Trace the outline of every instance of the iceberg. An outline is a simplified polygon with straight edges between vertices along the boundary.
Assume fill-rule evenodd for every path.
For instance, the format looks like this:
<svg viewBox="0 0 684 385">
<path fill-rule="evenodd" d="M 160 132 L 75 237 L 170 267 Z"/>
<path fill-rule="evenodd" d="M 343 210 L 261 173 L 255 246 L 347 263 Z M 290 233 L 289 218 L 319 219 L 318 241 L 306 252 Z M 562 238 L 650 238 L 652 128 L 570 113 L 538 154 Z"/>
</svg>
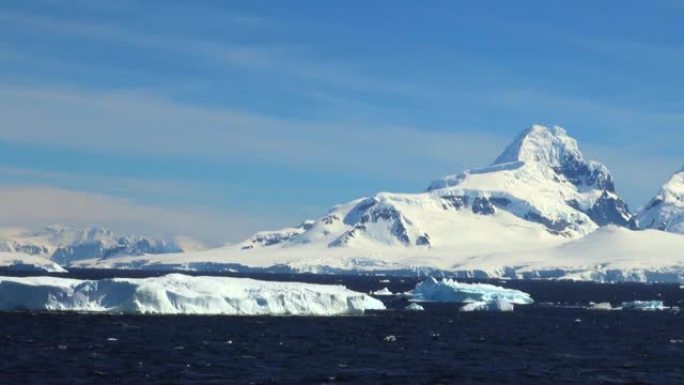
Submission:
<svg viewBox="0 0 684 385">
<path fill-rule="evenodd" d="M 534 302 L 529 294 L 521 291 L 488 284 L 470 284 L 458 282 L 452 279 L 445 278 L 439 281 L 431 277 L 419 283 L 418 283 L 414 289 L 406 293 L 412 301 L 425 302 L 445 302 L 468 303 L 491 303 L 499 301 L 520 305 L 531 304 Z"/>
<path fill-rule="evenodd" d="M 663 301 L 655 300 L 650 300 L 644 301 L 636 300 L 634 301 L 630 301 L 622 302 L 622 308 L 625 310 L 666 310 L 670 308 L 665 307 Z"/>
<path fill-rule="evenodd" d="M 390 291 L 386 286 L 385 288 L 372 292 L 372 295 L 379 296 L 393 296 L 394 294 L 394 293 Z"/>
<path fill-rule="evenodd" d="M 620 309 L 613 308 L 610 302 L 602 302 L 598 303 L 590 302 L 590 304 L 588 308 L 590 310 L 596 310 L 607 311 L 614 310 L 618 310 Z"/>
<path fill-rule="evenodd" d="M 367 295 L 349 290 L 343 286 L 285 282 L 262 281 L 245 278 L 194 276 L 179 274 L 170 274 L 165 276 L 139 279 L 119 278 L 96 280 L 83 280 L 49 277 L 0 277 L 0 310 L 65 311 L 147 314 L 203 314 L 226 315 L 287 315 L 310 316 L 359 315 L 368 310 L 385 310 L 382 302 Z"/>
<path fill-rule="evenodd" d="M 499 298 L 497 298 L 491 301 L 483 301 L 468 303 L 458 310 L 464 312 L 481 311 L 497 311 L 506 312 L 513 311 L 514 307 L 513 303 L 507 301 Z"/>
<path fill-rule="evenodd" d="M 424 309 L 424 307 L 416 303 L 411 303 L 405 307 L 405 310 L 410 311 L 423 311 Z"/>
</svg>

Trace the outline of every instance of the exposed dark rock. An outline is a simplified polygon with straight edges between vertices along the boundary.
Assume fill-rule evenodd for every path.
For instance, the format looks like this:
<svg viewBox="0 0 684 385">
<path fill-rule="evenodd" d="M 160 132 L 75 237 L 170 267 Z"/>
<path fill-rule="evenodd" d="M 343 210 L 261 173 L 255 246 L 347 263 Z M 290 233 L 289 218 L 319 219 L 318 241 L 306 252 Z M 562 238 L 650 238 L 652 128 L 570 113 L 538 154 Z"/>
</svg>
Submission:
<svg viewBox="0 0 684 385">
<path fill-rule="evenodd" d="M 416 241 L 416 245 L 423 246 L 430 246 L 431 244 L 429 235 L 426 233 L 424 233 L 424 234 L 418 237 Z"/>
<path fill-rule="evenodd" d="M 555 221 L 545 217 L 537 213 L 533 212 L 530 212 L 525 215 L 525 219 L 539 223 L 544 225 L 550 233 L 555 234 L 560 234 L 569 227 L 571 223 L 565 220 L 559 220 Z"/>
<path fill-rule="evenodd" d="M 440 198 L 444 201 L 443 206 L 445 210 L 450 208 L 459 209 L 465 207 L 468 203 L 468 196 L 458 196 L 452 195 L 450 196 L 443 196 Z"/>
<path fill-rule="evenodd" d="M 611 192 L 615 192 L 614 182 L 610 173 L 603 167 L 599 166 L 595 166 L 583 160 L 570 157 L 562 163 L 562 166 L 553 168 L 556 173 L 564 176 L 570 182 L 576 186 L 588 186 Z"/>
<path fill-rule="evenodd" d="M 331 214 L 326 216 L 321 219 L 321 222 L 326 225 L 330 225 L 340 220 L 340 219 L 337 215 Z"/>
<path fill-rule="evenodd" d="M 633 229 L 637 229 L 637 224 L 627 205 L 621 199 L 612 197 L 605 190 L 589 210 L 582 210 L 578 203 L 573 200 L 568 202 L 572 207 L 587 214 L 593 222 L 600 226 L 612 224 Z"/>
<path fill-rule="evenodd" d="M 346 215 L 344 219 L 344 223 L 349 225 L 353 225 L 359 222 L 360 220 L 367 211 L 378 203 L 378 200 L 374 198 L 366 198 L 359 203 Z"/>
<path fill-rule="evenodd" d="M 471 208 L 472 212 L 476 214 L 485 215 L 493 215 L 496 211 L 494 206 L 489 199 L 482 197 L 476 197 L 473 201 Z"/>
</svg>

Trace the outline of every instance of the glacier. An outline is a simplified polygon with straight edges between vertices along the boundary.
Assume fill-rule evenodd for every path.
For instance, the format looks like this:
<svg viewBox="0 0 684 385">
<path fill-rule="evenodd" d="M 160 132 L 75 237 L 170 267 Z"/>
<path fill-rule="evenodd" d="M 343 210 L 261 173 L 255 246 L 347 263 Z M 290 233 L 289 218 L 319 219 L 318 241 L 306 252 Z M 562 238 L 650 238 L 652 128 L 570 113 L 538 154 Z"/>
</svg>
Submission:
<svg viewBox="0 0 684 385">
<path fill-rule="evenodd" d="M 382 302 L 367 295 L 349 290 L 342 286 L 285 282 L 263 281 L 245 278 L 216 277 L 170 274 L 165 276 L 139 279 L 119 278 L 96 280 L 83 280 L 49 277 L 0 277 L 0 310 L 64 311 L 147 314 L 200 314 L 223 315 L 273 315 L 318 316 L 361 315 L 367 310 L 385 310 Z"/>
<path fill-rule="evenodd" d="M 494 285 L 477 283 L 472 284 L 462 283 L 452 279 L 446 278 L 438 280 L 431 276 L 417 284 L 413 290 L 405 293 L 411 301 L 422 302 L 444 302 L 467 303 L 476 304 L 475 308 L 484 304 L 493 308 L 504 308 L 508 305 L 516 304 L 521 305 L 532 304 L 534 301 L 528 293 L 513 289 L 509 289 Z"/>
</svg>

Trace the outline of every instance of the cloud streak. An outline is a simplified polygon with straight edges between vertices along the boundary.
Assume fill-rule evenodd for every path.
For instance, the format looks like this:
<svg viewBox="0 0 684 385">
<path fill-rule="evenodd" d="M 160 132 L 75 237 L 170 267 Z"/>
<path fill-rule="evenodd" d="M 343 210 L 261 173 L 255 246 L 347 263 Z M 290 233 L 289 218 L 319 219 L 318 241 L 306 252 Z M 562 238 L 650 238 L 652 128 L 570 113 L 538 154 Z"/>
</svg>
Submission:
<svg viewBox="0 0 684 385">
<path fill-rule="evenodd" d="M 300 168 L 366 175 L 381 173 L 405 180 L 415 180 L 415 175 L 432 171 L 452 165 L 476 166 L 491 161 L 506 141 L 496 136 L 474 132 L 457 133 L 437 132 L 398 126 L 382 127 L 358 125 L 339 125 L 278 119 L 236 111 L 217 110 L 173 102 L 159 98 L 152 94 L 98 93 L 72 89 L 50 89 L 23 87 L 4 87 L 0 92 L 0 113 L 3 117 L 5 129 L 0 132 L 0 139 L 24 143 L 57 145 L 122 154 L 175 155 L 217 160 L 264 161 Z"/>
</svg>

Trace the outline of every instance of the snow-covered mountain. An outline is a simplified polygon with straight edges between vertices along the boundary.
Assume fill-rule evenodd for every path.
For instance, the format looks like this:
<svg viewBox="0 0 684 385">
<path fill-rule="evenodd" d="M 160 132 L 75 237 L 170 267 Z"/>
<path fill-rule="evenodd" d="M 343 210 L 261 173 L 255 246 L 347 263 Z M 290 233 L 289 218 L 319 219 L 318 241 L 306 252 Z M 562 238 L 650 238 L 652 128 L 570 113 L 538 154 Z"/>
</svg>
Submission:
<svg viewBox="0 0 684 385">
<path fill-rule="evenodd" d="M 649 229 L 654 229 L 682 234 L 684 234 L 684 167 L 679 172 L 675 173 L 667 183 L 663 185 L 661 189 L 655 197 L 638 213 L 637 217 L 638 223 L 640 228 Z"/>
<path fill-rule="evenodd" d="M 382 193 L 334 207 L 326 216 L 315 221 L 307 221 L 298 227 L 259 233 L 241 244 L 242 249 L 298 246 L 308 244 L 324 244 L 328 247 L 347 247 L 360 248 L 378 246 L 416 247 L 420 248 L 441 247 L 459 248 L 478 244 L 495 249 L 497 242 L 508 249 L 518 243 L 552 241 L 556 238 L 574 239 L 589 234 L 600 226 L 611 224 L 628 227 L 633 226 L 632 215 L 625 204 L 616 194 L 612 176 L 605 166 L 599 163 L 585 160 L 576 143 L 561 127 L 548 128 L 536 124 L 521 134 L 490 166 L 445 177 L 433 182 L 426 193 L 416 194 Z"/>
<path fill-rule="evenodd" d="M 49 242 L 13 242 L 8 248 L 29 253 L 46 253 L 67 266 L 101 268 L 337 273 L 342 272 L 371 272 L 393 274 L 442 272 L 463 276 L 529 278 L 567 278 L 601 280 L 666 281 L 684 281 L 684 236 L 656 230 L 634 231 L 638 222 L 615 191 L 613 178 L 606 167 L 597 162 L 585 160 L 576 141 L 561 128 L 535 125 L 525 131 L 489 166 L 437 179 L 422 193 L 381 193 L 334 206 L 327 214 L 316 220 L 308 220 L 295 227 L 257 233 L 243 242 L 215 249 L 182 252 L 177 245 L 141 238 L 122 238 L 103 230 L 76 232 L 49 230 Z M 643 226 L 645 218 L 668 218 L 666 230 L 680 229 L 672 218 L 681 214 L 682 178 L 680 172 L 639 217 Z M 647 227 L 663 228 L 660 224 Z"/>
<path fill-rule="evenodd" d="M 616 192 L 610 171 L 599 163 L 585 160 L 575 140 L 559 127 L 548 128 L 536 125 L 524 131 L 490 166 L 445 177 L 433 182 L 425 192 L 412 194 L 382 193 L 335 206 L 324 216 L 316 220 L 308 220 L 295 227 L 258 233 L 239 244 L 197 252 L 79 261 L 76 266 L 111 268 L 129 268 L 298 272 L 332 273 L 340 272 L 415 273 L 446 272 L 464 276 L 528 278 L 573 278 L 603 280 L 684 280 L 684 237 L 659 231 L 633 231 L 636 221 Z"/>
<path fill-rule="evenodd" d="M 36 231 L 21 229 L 3 229 L 0 233 L 0 252 L 26 254 L 51 260 L 61 265 L 68 265 L 75 261 L 87 259 L 104 259 L 116 256 L 171 253 L 184 251 L 175 242 L 155 239 L 138 236 L 128 236 L 118 235 L 110 230 L 100 227 L 95 227 L 79 229 L 58 225 L 51 225 Z"/>
</svg>

